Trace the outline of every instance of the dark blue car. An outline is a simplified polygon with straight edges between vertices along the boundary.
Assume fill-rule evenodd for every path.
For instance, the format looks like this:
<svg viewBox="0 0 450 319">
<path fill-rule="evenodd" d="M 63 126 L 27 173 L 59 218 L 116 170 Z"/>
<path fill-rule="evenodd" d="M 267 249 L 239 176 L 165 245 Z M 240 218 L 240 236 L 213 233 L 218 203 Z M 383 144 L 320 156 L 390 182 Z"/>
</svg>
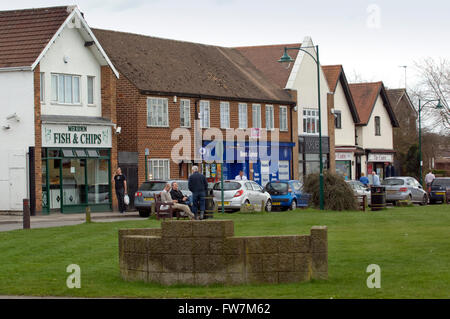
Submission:
<svg viewBox="0 0 450 319">
<path fill-rule="evenodd" d="M 279 180 L 277 181 L 272 181 L 267 184 L 265 188 L 267 192 L 271 195 L 272 201 L 272 207 L 275 208 L 279 207 L 280 209 L 285 210 L 291 209 L 292 211 L 298 207 L 307 207 L 309 202 L 310 195 L 302 191 L 303 186 L 301 182 L 297 180 Z"/>
<path fill-rule="evenodd" d="M 428 191 L 430 204 L 437 203 L 435 202 L 440 202 L 444 203 L 447 190 L 448 189 L 450 189 L 450 177 L 438 177 L 433 180 L 433 181 L 429 190 Z"/>
</svg>

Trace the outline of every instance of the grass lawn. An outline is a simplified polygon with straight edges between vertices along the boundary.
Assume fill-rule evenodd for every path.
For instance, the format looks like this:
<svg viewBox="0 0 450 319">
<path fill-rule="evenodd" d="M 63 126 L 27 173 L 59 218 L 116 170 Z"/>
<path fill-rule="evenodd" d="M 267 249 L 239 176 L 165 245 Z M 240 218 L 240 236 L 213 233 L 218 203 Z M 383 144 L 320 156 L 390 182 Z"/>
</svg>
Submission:
<svg viewBox="0 0 450 319">
<path fill-rule="evenodd" d="M 153 219 L 107 223 L 95 223 L 44 229 L 20 230 L 0 233 L 0 295 L 33 295 L 104 297 L 197 298 L 450 298 L 450 205 L 434 205 L 434 206 L 394 208 L 378 212 L 320 212 L 312 209 L 290 212 L 217 214 L 216 218 L 233 219 L 235 224 L 235 235 L 241 236 L 292 234 L 308 234 L 312 225 L 327 225 L 329 244 L 329 280 L 292 284 L 194 287 L 190 286 L 165 287 L 155 284 L 123 281 L 120 277 L 118 263 L 118 228 L 159 227 L 159 222 Z M 66 284 L 66 267 L 73 263 L 81 266 L 81 289 L 67 289 Z M 378 264 L 381 268 L 381 289 L 369 289 L 366 285 L 368 264 Z"/>
</svg>

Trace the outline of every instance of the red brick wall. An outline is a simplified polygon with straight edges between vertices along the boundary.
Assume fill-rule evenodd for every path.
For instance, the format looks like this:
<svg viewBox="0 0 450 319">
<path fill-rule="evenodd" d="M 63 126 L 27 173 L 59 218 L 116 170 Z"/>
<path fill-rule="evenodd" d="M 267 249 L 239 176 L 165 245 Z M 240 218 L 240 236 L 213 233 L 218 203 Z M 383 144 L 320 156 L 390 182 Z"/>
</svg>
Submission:
<svg viewBox="0 0 450 319">
<path fill-rule="evenodd" d="M 33 78 L 34 76 L 34 115 L 35 137 L 35 174 L 34 176 L 35 180 L 35 184 L 36 212 L 37 214 L 42 212 L 42 159 L 41 155 L 42 149 L 41 119 L 40 87 L 40 65 L 37 65 L 34 71 Z"/>
</svg>

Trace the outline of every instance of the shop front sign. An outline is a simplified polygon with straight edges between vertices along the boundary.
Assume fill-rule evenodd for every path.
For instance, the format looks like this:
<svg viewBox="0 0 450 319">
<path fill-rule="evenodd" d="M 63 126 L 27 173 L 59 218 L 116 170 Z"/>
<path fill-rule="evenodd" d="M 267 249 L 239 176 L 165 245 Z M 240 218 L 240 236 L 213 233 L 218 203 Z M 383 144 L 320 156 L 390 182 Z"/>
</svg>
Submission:
<svg viewBox="0 0 450 319">
<path fill-rule="evenodd" d="M 92 148 L 112 148 L 111 137 L 111 126 L 86 125 L 78 124 L 42 124 L 42 147 L 69 147 Z"/>
<path fill-rule="evenodd" d="M 353 158 L 353 153 L 347 152 L 341 152 L 343 153 L 336 152 L 335 155 L 335 160 L 346 161 L 351 161 Z"/>
<path fill-rule="evenodd" d="M 393 154 L 381 154 L 372 153 L 368 154 L 368 162 L 387 162 L 392 163 L 393 161 Z"/>
</svg>

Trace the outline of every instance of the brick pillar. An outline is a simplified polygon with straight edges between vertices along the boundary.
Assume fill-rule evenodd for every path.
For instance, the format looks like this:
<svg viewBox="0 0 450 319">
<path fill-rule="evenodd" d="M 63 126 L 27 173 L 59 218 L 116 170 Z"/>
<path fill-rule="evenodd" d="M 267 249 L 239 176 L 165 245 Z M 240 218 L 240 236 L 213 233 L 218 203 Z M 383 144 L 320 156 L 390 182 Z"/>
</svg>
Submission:
<svg viewBox="0 0 450 319">
<path fill-rule="evenodd" d="M 299 177 L 299 164 L 298 160 L 299 154 L 298 135 L 298 106 L 297 106 L 297 111 L 294 111 L 293 107 L 290 108 L 290 112 L 291 122 L 290 133 L 292 138 L 291 142 L 295 143 L 295 145 L 292 149 L 292 178 L 298 181 Z M 297 90 L 289 90 L 289 93 L 293 96 L 293 100 L 297 102 Z"/>
<path fill-rule="evenodd" d="M 329 171 L 333 173 L 337 172 L 336 171 L 335 152 L 335 129 L 334 114 L 331 113 L 331 109 L 335 108 L 334 107 L 334 93 L 328 93 L 327 96 L 327 115 L 328 125 L 329 145 L 330 151 L 329 155 L 330 159 L 329 164 Z"/>
<path fill-rule="evenodd" d="M 102 113 L 102 117 L 110 119 L 113 123 L 117 123 L 116 102 L 116 79 L 115 75 L 109 66 L 101 66 L 101 93 Z M 112 128 L 112 134 L 111 163 L 111 172 L 110 181 L 113 177 L 116 169 L 118 165 L 117 142 L 117 136 L 115 132 L 114 128 Z M 113 188 L 112 195 L 113 210 L 116 210 L 118 207 L 116 196 L 114 189 Z"/>
<path fill-rule="evenodd" d="M 30 191 L 34 191 L 36 200 L 35 205 L 36 210 L 36 214 L 42 213 L 42 159 L 41 154 L 42 150 L 41 117 L 40 88 L 40 65 L 37 65 L 34 71 L 33 77 L 34 87 L 34 116 L 35 138 L 35 159 L 34 164 L 35 168 L 35 172 L 34 176 L 35 180 L 35 189 Z"/>
</svg>

